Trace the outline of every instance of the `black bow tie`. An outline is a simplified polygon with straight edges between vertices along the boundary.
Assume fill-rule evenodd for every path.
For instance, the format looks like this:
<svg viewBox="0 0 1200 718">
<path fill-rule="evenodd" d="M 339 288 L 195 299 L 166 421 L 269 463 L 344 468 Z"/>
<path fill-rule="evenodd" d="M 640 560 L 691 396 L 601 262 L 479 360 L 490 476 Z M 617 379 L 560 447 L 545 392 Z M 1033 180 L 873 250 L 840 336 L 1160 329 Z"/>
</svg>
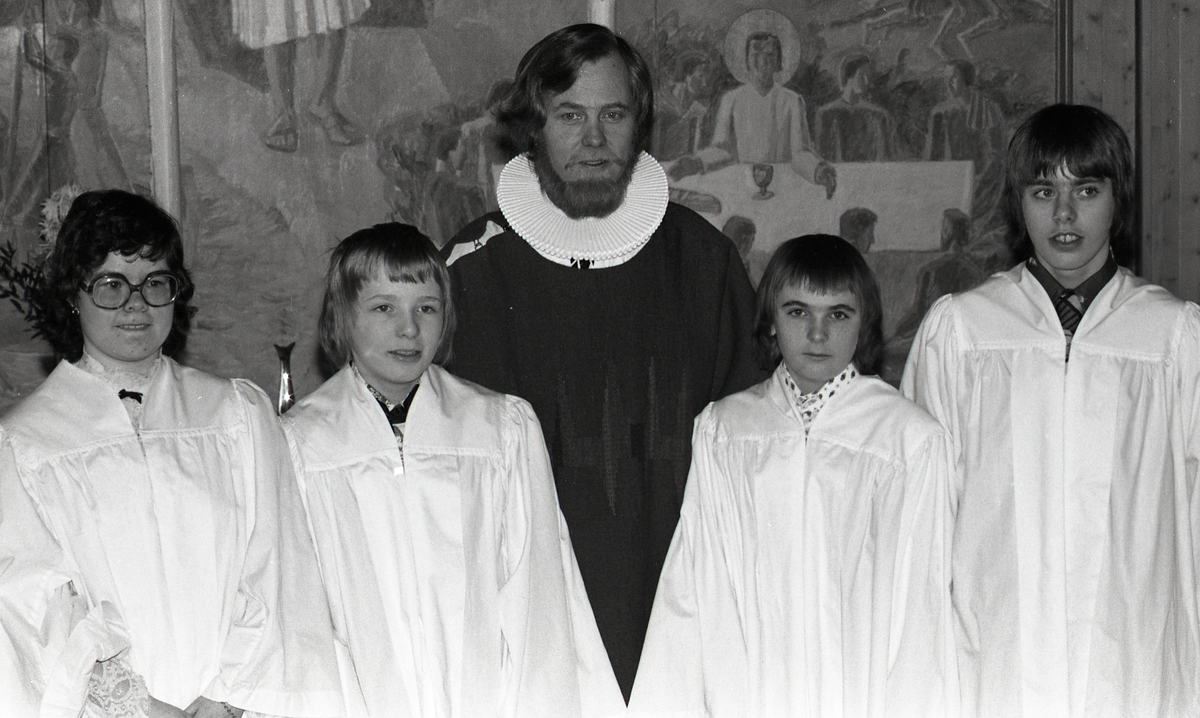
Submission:
<svg viewBox="0 0 1200 718">
<path fill-rule="evenodd" d="M 139 403 L 142 403 L 144 393 L 125 390 L 126 389 L 121 389 L 118 393 L 119 399 L 131 398 Z"/>
</svg>

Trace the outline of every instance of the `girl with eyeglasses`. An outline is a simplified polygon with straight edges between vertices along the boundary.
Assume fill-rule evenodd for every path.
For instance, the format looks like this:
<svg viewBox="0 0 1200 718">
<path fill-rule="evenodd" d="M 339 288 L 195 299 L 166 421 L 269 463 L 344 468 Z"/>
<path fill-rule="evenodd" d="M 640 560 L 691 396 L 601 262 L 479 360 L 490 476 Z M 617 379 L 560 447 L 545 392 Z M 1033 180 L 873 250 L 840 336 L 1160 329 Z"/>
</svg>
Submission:
<svg viewBox="0 0 1200 718">
<path fill-rule="evenodd" d="M 109 715 L 228 717 L 250 710 L 277 716 L 338 715 L 341 705 L 332 629 L 286 443 L 268 397 L 249 381 L 220 379 L 175 363 L 187 337 L 192 287 L 175 221 L 151 201 L 123 191 L 85 192 L 73 202 L 46 267 L 46 335 L 63 360 L 40 387 L 0 421 L 0 625 L 0 712 L 5 715 L 76 714 L 85 707 Z"/>
</svg>

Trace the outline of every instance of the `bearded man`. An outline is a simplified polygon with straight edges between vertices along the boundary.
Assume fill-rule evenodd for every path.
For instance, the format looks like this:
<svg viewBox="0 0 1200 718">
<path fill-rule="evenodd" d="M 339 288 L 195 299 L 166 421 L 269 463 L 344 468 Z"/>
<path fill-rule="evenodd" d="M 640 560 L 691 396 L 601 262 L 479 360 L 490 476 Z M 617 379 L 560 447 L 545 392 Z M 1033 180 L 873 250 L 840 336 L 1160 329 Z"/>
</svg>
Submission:
<svg viewBox="0 0 1200 718">
<path fill-rule="evenodd" d="M 751 360 L 753 291 L 734 245 L 700 216 L 669 201 L 664 169 L 646 152 L 653 120 L 652 78 L 645 62 L 627 42 L 600 25 L 582 24 L 559 30 L 540 41 L 521 59 L 512 91 L 497 110 L 498 122 L 521 153 L 507 165 L 496 188 L 500 209 L 471 223 L 443 249 L 450 263 L 458 321 L 451 371 L 487 387 L 526 398 L 537 412 L 549 447 L 562 510 L 599 627 L 626 699 L 632 684 L 663 560 L 675 528 L 690 462 L 692 419 L 707 403 L 747 387 L 766 376 Z"/>
</svg>

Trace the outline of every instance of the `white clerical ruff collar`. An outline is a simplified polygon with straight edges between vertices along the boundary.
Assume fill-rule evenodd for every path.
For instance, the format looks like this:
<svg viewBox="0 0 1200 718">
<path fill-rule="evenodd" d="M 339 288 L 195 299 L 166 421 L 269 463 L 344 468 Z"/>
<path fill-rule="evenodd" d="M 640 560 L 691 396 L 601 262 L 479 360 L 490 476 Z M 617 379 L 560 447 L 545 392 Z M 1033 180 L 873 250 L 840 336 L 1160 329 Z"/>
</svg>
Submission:
<svg viewBox="0 0 1200 718">
<path fill-rule="evenodd" d="M 659 163 L 644 151 L 638 158 L 623 201 L 617 210 L 605 217 L 573 219 L 552 203 L 542 190 L 532 162 L 526 155 L 521 155 L 508 162 L 501 174 L 497 187 L 498 205 L 511 228 L 540 254 L 550 260 L 563 265 L 600 268 L 618 265 L 633 257 L 648 241 L 662 221 L 669 198 L 668 178 Z"/>
</svg>

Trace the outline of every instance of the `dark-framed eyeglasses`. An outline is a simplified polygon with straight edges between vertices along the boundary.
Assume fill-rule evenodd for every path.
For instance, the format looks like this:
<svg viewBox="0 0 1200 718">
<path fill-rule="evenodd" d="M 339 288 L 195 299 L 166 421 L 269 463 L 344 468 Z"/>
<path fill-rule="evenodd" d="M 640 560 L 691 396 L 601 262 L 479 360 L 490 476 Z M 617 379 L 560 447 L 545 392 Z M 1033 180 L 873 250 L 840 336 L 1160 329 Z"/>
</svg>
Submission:
<svg viewBox="0 0 1200 718">
<path fill-rule="evenodd" d="M 93 303 L 98 307 L 106 309 L 118 309 L 124 306 L 135 291 L 139 293 L 147 305 L 154 307 L 166 306 L 174 302 L 180 292 L 180 280 L 168 271 L 158 271 L 149 273 L 140 284 L 132 284 L 123 274 L 111 273 L 101 275 L 87 283 L 81 283 L 80 288 L 87 293 Z"/>
</svg>

